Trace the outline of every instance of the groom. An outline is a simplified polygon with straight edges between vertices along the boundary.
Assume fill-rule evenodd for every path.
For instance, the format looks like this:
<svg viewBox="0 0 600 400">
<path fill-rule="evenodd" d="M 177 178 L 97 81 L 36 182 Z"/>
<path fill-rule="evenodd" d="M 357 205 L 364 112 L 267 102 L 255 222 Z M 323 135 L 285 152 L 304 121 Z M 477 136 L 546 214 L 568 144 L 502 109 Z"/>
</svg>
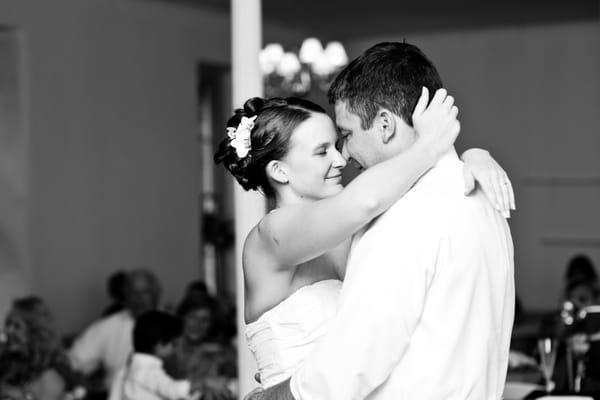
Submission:
<svg viewBox="0 0 600 400">
<path fill-rule="evenodd" d="M 361 235 L 356 235 L 348 265 L 337 316 L 324 339 L 291 379 L 255 395 L 254 399 L 336 400 L 370 399 L 401 400 L 501 399 L 506 376 L 514 306 L 514 273 L 512 240 L 506 220 L 480 194 L 465 197 L 461 163 L 453 149 L 418 181 L 408 193 L 379 218 Z M 418 48 L 406 43 L 380 43 L 369 49 L 345 68 L 335 80 L 329 92 L 330 103 L 335 104 L 336 122 L 343 140 L 343 154 L 366 168 L 390 158 L 411 146 L 415 139 L 411 115 L 424 85 L 432 94 L 443 85 L 434 66 Z"/>
</svg>

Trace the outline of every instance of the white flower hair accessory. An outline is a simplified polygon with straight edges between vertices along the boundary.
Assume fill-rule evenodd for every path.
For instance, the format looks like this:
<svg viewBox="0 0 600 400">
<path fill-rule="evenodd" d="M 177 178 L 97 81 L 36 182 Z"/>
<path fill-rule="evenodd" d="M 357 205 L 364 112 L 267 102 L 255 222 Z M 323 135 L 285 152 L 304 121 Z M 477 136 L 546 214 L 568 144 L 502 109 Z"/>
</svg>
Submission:
<svg viewBox="0 0 600 400">
<path fill-rule="evenodd" d="M 250 118 L 243 116 L 237 128 L 227 127 L 227 135 L 231 140 L 229 145 L 235 148 L 237 156 L 240 158 L 245 158 L 248 154 L 251 148 L 251 143 L 250 139 L 251 135 L 251 131 L 254 126 L 254 122 L 258 116 L 256 115 Z"/>
</svg>

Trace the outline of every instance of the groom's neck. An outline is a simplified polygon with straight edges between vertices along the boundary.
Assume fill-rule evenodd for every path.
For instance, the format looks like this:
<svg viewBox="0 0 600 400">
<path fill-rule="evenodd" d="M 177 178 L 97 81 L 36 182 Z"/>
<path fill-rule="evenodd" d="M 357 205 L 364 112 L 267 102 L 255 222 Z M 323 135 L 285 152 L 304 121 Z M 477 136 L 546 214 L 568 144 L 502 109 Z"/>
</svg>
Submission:
<svg viewBox="0 0 600 400">
<path fill-rule="evenodd" d="M 383 145 L 379 150 L 378 163 L 385 161 L 394 157 L 408 150 L 415 143 L 414 137 L 408 138 L 398 138 L 391 141 Z"/>
</svg>

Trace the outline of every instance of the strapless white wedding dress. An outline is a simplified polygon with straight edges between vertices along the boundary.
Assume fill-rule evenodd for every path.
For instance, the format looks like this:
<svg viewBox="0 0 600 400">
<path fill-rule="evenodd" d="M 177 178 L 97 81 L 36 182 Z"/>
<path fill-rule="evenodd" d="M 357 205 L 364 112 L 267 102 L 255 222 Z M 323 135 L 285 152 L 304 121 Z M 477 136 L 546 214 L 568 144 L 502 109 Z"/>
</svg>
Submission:
<svg viewBox="0 0 600 400">
<path fill-rule="evenodd" d="M 246 325 L 246 337 L 248 345 L 256 360 L 261 378 L 262 387 L 269 387 L 288 379 L 307 357 L 327 331 L 330 323 L 336 314 L 342 281 L 330 279 L 317 282 L 299 289 L 276 306 L 266 312 L 257 320 Z"/>
</svg>

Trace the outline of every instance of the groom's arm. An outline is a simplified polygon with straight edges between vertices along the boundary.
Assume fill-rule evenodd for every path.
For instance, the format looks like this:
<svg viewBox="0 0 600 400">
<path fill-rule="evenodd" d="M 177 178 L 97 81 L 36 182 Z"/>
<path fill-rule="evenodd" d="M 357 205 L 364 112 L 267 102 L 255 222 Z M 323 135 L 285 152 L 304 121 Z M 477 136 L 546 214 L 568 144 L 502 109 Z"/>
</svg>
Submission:
<svg viewBox="0 0 600 400">
<path fill-rule="evenodd" d="M 424 245 L 420 239 L 424 231 L 435 237 L 435 230 L 429 233 L 426 221 L 419 221 L 424 225 L 418 226 L 407 222 L 415 219 L 406 213 L 393 210 L 397 215 L 372 228 L 376 232 L 369 232 L 369 238 L 364 237 L 352 256 L 352 273 L 347 277 L 337 317 L 332 323 L 328 333 L 316 349 L 291 378 L 290 389 L 296 400 L 333 400 L 364 399 L 374 390 L 387 380 L 404 355 L 423 310 L 441 242 L 430 237 Z M 400 221 L 404 224 L 400 227 L 392 225 Z"/>
</svg>

